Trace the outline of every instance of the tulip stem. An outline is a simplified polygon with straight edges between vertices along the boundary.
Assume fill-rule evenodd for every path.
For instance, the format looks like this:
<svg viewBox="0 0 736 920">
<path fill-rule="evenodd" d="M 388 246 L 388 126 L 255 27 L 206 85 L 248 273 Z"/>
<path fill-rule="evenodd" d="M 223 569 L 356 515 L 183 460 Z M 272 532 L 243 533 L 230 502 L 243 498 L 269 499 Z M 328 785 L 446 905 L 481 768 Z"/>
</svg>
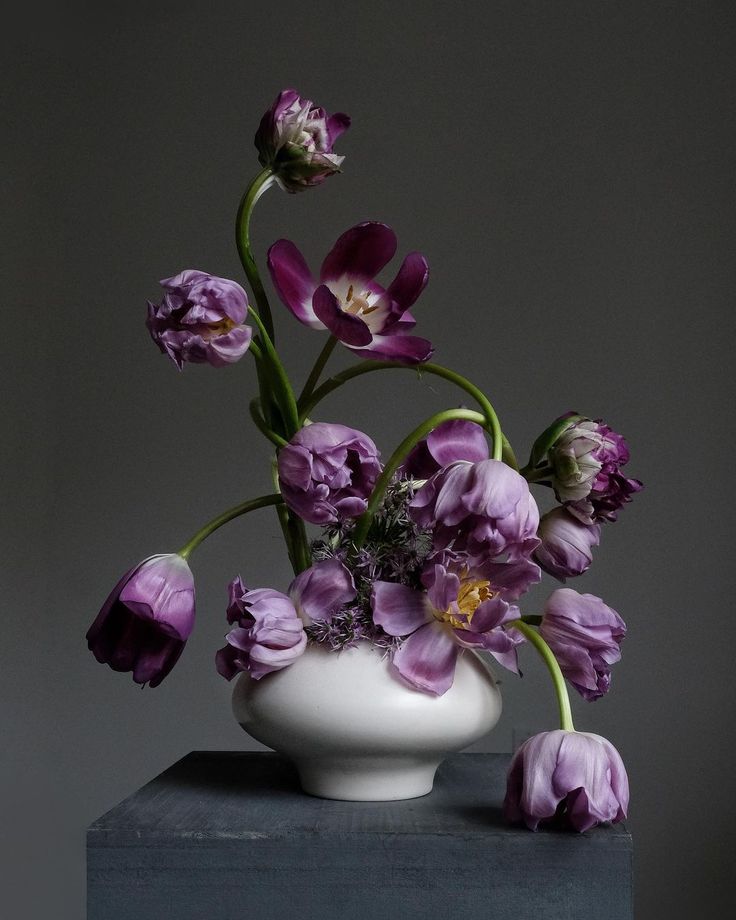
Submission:
<svg viewBox="0 0 736 920">
<path fill-rule="evenodd" d="M 554 653 L 536 629 L 522 619 L 512 621 L 506 624 L 507 628 L 515 628 L 525 636 L 542 658 L 550 673 L 555 689 L 559 708 L 560 728 L 566 731 L 575 731 L 574 727 L 569 696 L 565 680 Z"/>
<path fill-rule="evenodd" d="M 315 388 L 318 382 L 322 372 L 330 357 L 338 341 L 336 336 L 330 335 L 325 345 L 321 351 L 313 367 L 298 399 L 297 403 L 300 405 L 308 400 Z"/>
<path fill-rule="evenodd" d="M 300 427 L 298 411 L 295 396 L 287 374 L 264 324 L 256 311 L 251 308 L 249 314 L 259 330 L 265 358 L 273 372 L 275 381 L 278 385 L 277 389 L 279 398 L 277 402 L 282 413 L 289 437 L 293 436 Z"/>
<path fill-rule="evenodd" d="M 256 397 L 249 402 L 249 409 L 252 420 L 261 433 L 273 444 L 277 447 L 282 447 L 288 444 L 286 440 L 268 427 L 263 417 L 261 407 L 261 401 L 259 397 Z"/>
<path fill-rule="evenodd" d="M 386 490 L 397 469 L 415 445 L 443 422 L 457 419 L 471 421 L 483 426 L 487 425 L 487 419 L 483 414 L 467 409 L 450 409 L 435 414 L 415 428 L 399 445 L 393 453 L 376 482 L 365 511 L 358 519 L 352 538 L 356 551 L 361 548 L 368 534 L 373 518 L 383 499 Z"/>
<path fill-rule="evenodd" d="M 258 308 L 262 315 L 264 324 L 272 341 L 274 340 L 274 330 L 270 307 L 251 248 L 250 239 L 250 223 L 252 212 L 256 203 L 261 196 L 274 182 L 275 178 L 270 168 L 265 168 L 252 181 L 244 193 L 239 206 L 236 219 L 236 243 L 239 255 L 246 275 L 253 291 Z"/>
<path fill-rule="evenodd" d="M 283 497 L 277 493 L 249 500 L 231 508 L 212 520 L 194 534 L 190 539 L 177 553 L 186 560 L 196 548 L 216 530 L 233 519 L 257 509 L 269 506 L 283 504 Z"/>
<path fill-rule="evenodd" d="M 498 417 L 491 403 L 481 389 L 461 375 L 440 365 L 429 363 L 418 365 L 410 365 L 395 361 L 376 361 L 368 360 L 345 370 L 328 379 L 310 395 L 302 395 L 299 401 L 300 419 L 306 417 L 313 407 L 333 391 L 345 383 L 354 378 L 370 372 L 385 369 L 397 369 L 412 370 L 420 374 L 427 373 L 440 377 L 454 384 L 469 394 L 478 404 L 485 415 L 484 426 L 493 436 L 493 458 L 502 460 L 514 469 L 518 471 L 518 463 L 510 444 L 503 434 Z"/>
</svg>

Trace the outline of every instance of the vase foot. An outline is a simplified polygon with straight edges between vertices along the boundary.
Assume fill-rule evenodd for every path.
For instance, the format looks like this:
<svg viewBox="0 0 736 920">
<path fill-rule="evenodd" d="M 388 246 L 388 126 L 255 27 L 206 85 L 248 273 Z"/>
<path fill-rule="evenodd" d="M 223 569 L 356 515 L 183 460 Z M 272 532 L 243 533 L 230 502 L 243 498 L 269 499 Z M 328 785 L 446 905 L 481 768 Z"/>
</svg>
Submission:
<svg viewBox="0 0 736 920">
<path fill-rule="evenodd" d="M 350 801 L 394 801 L 420 797 L 428 794 L 432 791 L 435 774 L 442 757 L 423 758 L 414 756 L 400 757 L 363 756 L 359 757 L 338 757 L 332 756 L 328 759 L 297 759 L 296 764 L 303 790 L 310 795 L 330 799 Z"/>
</svg>

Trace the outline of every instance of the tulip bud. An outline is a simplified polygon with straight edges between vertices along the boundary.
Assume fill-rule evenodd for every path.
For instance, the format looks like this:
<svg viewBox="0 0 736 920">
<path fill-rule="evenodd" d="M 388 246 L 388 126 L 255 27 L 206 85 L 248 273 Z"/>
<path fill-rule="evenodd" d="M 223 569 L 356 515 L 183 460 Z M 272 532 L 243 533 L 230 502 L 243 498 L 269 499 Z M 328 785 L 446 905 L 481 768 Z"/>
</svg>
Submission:
<svg viewBox="0 0 736 920">
<path fill-rule="evenodd" d="M 568 513 L 565 507 L 558 507 L 547 513 L 541 519 L 537 534 L 542 543 L 535 553 L 534 558 L 545 571 L 563 581 L 568 577 L 578 576 L 588 569 L 592 561 L 592 548 L 600 543 L 600 524 L 585 524 L 576 517 Z"/>
</svg>

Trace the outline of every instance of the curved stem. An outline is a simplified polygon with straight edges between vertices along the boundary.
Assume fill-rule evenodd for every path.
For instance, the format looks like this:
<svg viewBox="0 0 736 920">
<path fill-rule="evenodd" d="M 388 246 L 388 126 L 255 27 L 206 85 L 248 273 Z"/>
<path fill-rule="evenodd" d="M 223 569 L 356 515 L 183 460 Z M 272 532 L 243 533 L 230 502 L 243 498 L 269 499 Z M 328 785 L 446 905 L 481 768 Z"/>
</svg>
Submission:
<svg viewBox="0 0 736 920">
<path fill-rule="evenodd" d="M 274 337 L 273 322 L 267 296 L 260 277 L 257 266 L 252 254 L 250 240 L 250 220 L 255 203 L 274 181 L 274 177 L 270 168 L 265 168 L 253 180 L 242 197 L 238 210 L 236 220 L 236 243 L 239 255 L 259 309 L 262 315 L 264 324 L 272 341 Z"/>
<path fill-rule="evenodd" d="M 439 425 L 446 421 L 457 419 L 472 421 L 481 425 L 487 425 L 485 416 L 475 411 L 464 409 L 452 409 L 437 413 L 419 425 L 401 442 L 389 459 L 381 475 L 377 480 L 365 511 L 358 519 L 353 536 L 353 542 L 357 550 L 361 548 L 367 536 L 374 516 L 383 498 L 387 487 L 396 471 L 413 447 Z"/>
<path fill-rule="evenodd" d="M 314 390 L 319 380 L 320 376 L 332 353 L 338 341 L 334 335 L 330 335 L 325 345 L 321 351 L 313 367 L 298 399 L 298 406 L 309 398 Z"/>
<path fill-rule="evenodd" d="M 431 363 L 419 365 L 409 365 L 399 362 L 369 360 L 342 371 L 327 380 L 307 398 L 299 401 L 300 417 L 305 417 L 313 408 L 318 403 L 333 391 L 353 378 L 375 371 L 385 369 L 397 369 L 412 370 L 419 374 L 427 373 L 440 377 L 454 384 L 469 394 L 478 404 L 486 417 L 493 439 L 493 459 L 502 459 L 513 468 L 518 470 L 518 463 L 508 442 L 503 435 L 497 415 L 492 405 L 482 390 L 461 375 L 442 366 Z"/>
<path fill-rule="evenodd" d="M 280 494 L 272 494 L 249 500 L 231 508 L 212 520 L 193 535 L 177 553 L 186 560 L 194 550 L 217 529 L 237 517 L 263 507 L 280 504 L 284 501 Z"/>
<path fill-rule="evenodd" d="M 260 398 L 256 397 L 249 402 L 249 409 L 252 420 L 261 433 L 273 444 L 277 447 L 282 447 L 288 444 L 286 440 L 268 427 L 262 415 L 261 402 Z"/>
<path fill-rule="evenodd" d="M 560 726 L 565 731 L 575 731 L 574 727 L 569 697 L 565 680 L 556 658 L 548 645 L 539 633 L 531 626 L 522 620 L 514 620 L 505 625 L 510 628 L 515 628 L 522 633 L 535 648 L 545 663 L 550 673 L 556 692 L 559 710 Z"/>
<path fill-rule="evenodd" d="M 251 308 L 248 313 L 259 329 L 264 355 L 274 375 L 277 386 L 278 396 L 277 402 L 282 413 L 287 430 L 287 434 L 291 436 L 299 429 L 300 425 L 296 399 L 287 374 L 264 324 L 256 311 Z"/>
</svg>

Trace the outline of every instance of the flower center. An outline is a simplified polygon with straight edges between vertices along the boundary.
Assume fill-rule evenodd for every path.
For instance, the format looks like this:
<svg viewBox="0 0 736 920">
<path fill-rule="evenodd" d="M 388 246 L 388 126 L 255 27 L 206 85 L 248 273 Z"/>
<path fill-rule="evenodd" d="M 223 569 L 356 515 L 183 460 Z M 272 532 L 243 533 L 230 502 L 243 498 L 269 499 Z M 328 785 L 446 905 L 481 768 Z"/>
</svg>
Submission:
<svg viewBox="0 0 736 920">
<path fill-rule="evenodd" d="M 449 609 L 443 612 L 437 611 L 435 614 L 436 618 L 456 629 L 470 629 L 473 616 L 478 607 L 484 602 L 494 597 L 495 593 L 490 587 L 490 582 L 486 580 L 474 579 L 466 579 L 461 582 L 457 600 Z"/>
<path fill-rule="evenodd" d="M 348 288 L 344 300 L 341 300 L 341 306 L 344 312 L 350 313 L 356 315 L 360 314 L 364 315 L 368 315 L 378 308 L 376 305 L 371 306 L 369 299 L 370 297 L 370 291 L 365 291 L 359 294 L 355 290 L 352 284 Z"/>
</svg>

